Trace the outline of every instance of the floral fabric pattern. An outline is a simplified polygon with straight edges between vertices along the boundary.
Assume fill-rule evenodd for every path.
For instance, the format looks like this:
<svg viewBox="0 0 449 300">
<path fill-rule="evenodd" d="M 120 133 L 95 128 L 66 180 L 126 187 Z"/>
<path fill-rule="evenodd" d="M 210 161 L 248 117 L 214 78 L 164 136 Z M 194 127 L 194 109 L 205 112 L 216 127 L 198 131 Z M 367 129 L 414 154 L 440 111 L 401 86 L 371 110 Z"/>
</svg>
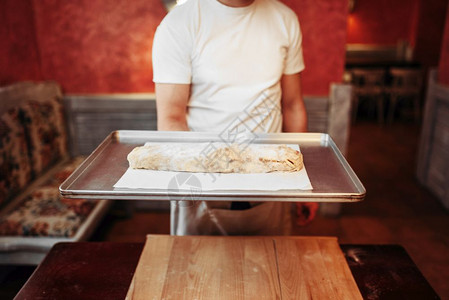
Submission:
<svg viewBox="0 0 449 300">
<path fill-rule="evenodd" d="M 0 206 L 13 198 L 31 181 L 31 164 L 28 156 L 26 139 L 24 130 L 20 123 L 19 110 L 17 109 L 11 109 L 0 117 Z"/>
<path fill-rule="evenodd" d="M 3 111 L 0 117 L 0 208 L 2 208 L 28 186 L 30 182 L 55 164 L 67 157 L 67 136 L 62 102 L 57 96 L 44 101 L 31 101 L 24 99 L 18 102 L 16 107 Z M 84 158 L 77 158 L 65 165 L 47 182 L 36 189 L 10 211 L 0 217 L 0 236 L 16 237 L 29 236 L 69 238 L 75 236 L 79 229 L 99 202 L 95 200 L 77 199 L 66 199 L 61 197 L 58 187 L 72 172 Z"/>
<path fill-rule="evenodd" d="M 69 163 L 48 182 L 36 190 L 28 197 L 23 201 L 21 205 L 8 215 L 0 220 L 0 236 L 35 236 L 58 237 L 70 237 L 74 236 L 79 228 L 92 211 L 98 202 L 97 200 L 75 199 L 71 199 L 61 198 L 58 187 L 66 178 L 76 166 L 80 159 L 76 159 Z"/>
<path fill-rule="evenodd" d="M 26 102 L 21 108 L 23 111 L 23 119 L 22 121 L 25 126 L 25 131 L 27 134 L 28 146 L 33 168 L 34 175 L 37 177 L 43 171 L 55 163 L 67 154 L 67 138 L 64 121 L 63 107 L 59 99 L 55 98 L 44 102 L 31 101 Z"/>
</svg>

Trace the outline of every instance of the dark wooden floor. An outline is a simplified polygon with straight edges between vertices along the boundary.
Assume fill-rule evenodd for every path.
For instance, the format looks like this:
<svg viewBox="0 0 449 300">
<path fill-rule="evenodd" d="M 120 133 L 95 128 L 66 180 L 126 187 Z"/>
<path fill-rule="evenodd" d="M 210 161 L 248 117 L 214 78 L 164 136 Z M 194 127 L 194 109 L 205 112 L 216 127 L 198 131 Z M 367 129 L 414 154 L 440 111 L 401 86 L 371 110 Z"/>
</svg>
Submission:
<svg viewBox="0 0 449 300">
<path fill-rule="evenodd" d="M 371 244 L 398 244 L 404 247 L 442 299 L 449 299 L 449 214 L 431 194 L 417 182 L 415 174 L 418 143 L 420 130 L 418 125 L 404 122 L 381 126 L 371 122 L 358 122 L 352 127 L 348 157 L 349 162 L 367 189 L 367 195 L 365 201 L 358 203 L 345 204 L 339 217 L 317 217 L 314 222 L 304 227 L 296 227 L 293 232 L 297 235 L 338 236 L 340 243 Z M 146 234 L 152 233 L 169 234 L 169 213 L 162 211 L 136 211 L 130 216 L 122 213 L 119 204 L 106 218 L 95 234 L 93 240 L 124 242 L 143 242 Z"/>
</svg>

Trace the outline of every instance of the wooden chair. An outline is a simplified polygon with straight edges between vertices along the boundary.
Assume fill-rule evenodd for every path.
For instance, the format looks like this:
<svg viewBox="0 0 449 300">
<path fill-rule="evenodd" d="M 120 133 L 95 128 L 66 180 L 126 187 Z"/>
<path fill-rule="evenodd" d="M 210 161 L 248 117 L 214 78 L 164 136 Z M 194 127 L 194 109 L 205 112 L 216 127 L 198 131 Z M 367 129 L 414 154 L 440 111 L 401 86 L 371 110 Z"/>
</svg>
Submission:
<svg viewBox="0 0 449 300">
<path fill-rule="evenodd" d="M 400 68 L 391 68 L 390 71 L 391 80 L 391 84 L 387 91 L 389 98 L 390 102 L 388 112 L 387 119 L 389 123 L 393 122 L 394 117 L 398 104 L 400 100 L 404 101 L 407 100 L 412 101 L 414 112 L 415 121 L 419 121 L 420 111 L 420 99 L 422 87 L 423 77 L 422 71 L 420 69 Z"/>
<path fill-rule="evenodd" d="M 353 86 L 353 121 L 356 121 L 359 106 L 361 101 L 373 101 L 377 111 L 377 117 L 380 124 L 384 123 L 384 100 L 385 102 L 384 94 L 386 71 L 383 69 L 351 69 L 351 82 Z"/>
</svg>

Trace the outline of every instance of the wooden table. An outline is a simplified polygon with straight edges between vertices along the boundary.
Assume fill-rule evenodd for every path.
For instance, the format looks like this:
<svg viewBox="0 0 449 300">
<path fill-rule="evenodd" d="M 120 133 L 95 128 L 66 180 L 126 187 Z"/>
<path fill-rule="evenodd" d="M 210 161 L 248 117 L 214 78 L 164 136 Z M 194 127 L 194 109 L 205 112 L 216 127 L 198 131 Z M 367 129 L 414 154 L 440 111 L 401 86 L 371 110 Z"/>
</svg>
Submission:
<svg viewBox="0 0 449 300">
<path fill-rule="evenodd" d="M 148 235 L 127 296 L 128 300 L 147 300 L 150 295 L 152 299 L 212 299 L 235 300 L 312 299 L 362 300 L 362 297 L 339 245 L 336 237 L 269 236 L 186 236 Z"/>
<path fill-rule="evenodd" d="M 138 243 L 82 242 L 84 243 L 62 243 L 55 245 L 18 294 L 15 299 L 124 299 L 127 293 L 144 244 Z M 364 298 L 373 299 L 439 299 L 437 295 L 401 246 L 393 245 L 340 245 L 342 249 L 355 280 Z"/>
</svg>

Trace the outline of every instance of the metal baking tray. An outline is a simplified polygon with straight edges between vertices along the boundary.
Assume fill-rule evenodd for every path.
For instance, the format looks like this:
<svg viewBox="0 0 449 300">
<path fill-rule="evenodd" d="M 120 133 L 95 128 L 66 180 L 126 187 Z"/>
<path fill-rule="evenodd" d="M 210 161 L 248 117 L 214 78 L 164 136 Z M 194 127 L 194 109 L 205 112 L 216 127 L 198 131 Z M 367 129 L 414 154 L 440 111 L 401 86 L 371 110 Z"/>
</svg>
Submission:
<svg viewBox="0 0 449 300">
<path fill-rule="evenodd" d="M 311 201 L 318 202 L 352 202 L 364 200 L 366 190 L 329 135 L 321 133 L 264 133 L 252 138 L 251 143 L 282 144 L 299 144 L 306 168 L 313 190 L 284 190 L 278 191 L 230 190 L 203 191 L 195 196 L 198 200 L 219 201 L 280 201 L 303 202 Z M 191 196 L 191 191 L 185 190 L 153 189 L 118 189 L 113 187 L 126 171 L 128 167 L 127 155 L 134 147 L 143 145 L 147 142 L 200 142 L 223 141 L 216 133 L 192 132 L 176 132 L 120 130 L 112 132 L 72 174 L 60 187 L 61 195 L 67 198 L 138 200 L 184 200 Z"/>
</svg>

